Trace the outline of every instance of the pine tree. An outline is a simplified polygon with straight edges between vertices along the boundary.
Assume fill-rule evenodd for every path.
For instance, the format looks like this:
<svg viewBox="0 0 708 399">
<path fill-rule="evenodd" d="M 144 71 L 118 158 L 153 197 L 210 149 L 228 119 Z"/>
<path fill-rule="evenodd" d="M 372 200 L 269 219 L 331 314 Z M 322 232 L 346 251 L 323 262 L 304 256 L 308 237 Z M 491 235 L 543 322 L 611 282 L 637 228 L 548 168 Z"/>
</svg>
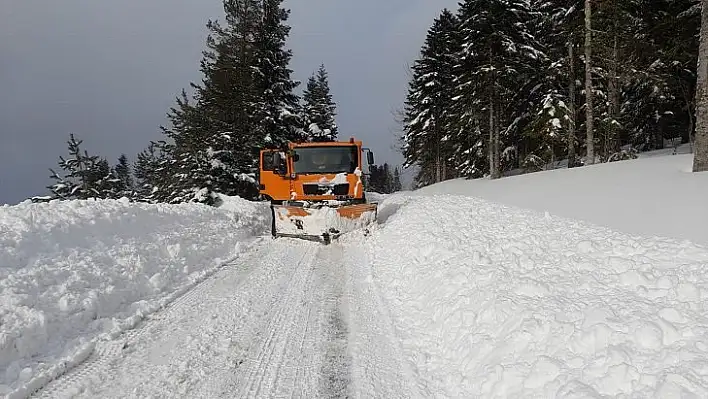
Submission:
<svg viewBox="0 0 708 399">
<path fill-rule="evenodd" d="M 305 121 L 310 141 L 317 142 L 327 142 L 336 141 L 338 133 L 337 125 L 335 121 L 336 107 L 331 95 L 328 80 L 328 76 L 323 63 L 316 73 L 312 74 L 308 81 L 306 89 L 303 93 Z"/>
<path fill-rule="evenodd" d="M 170 182 L 173 177 L 169 174 L 172 171 L 171 164 L 175 162 L 169 154 L 172 147 L 164 142 L 151 142 L 148 148 L 138 154 L 134 166 L 134 173 L 136 180 L 136 187 L 134 199 L 138 201 L 151 203 L 164 202 L 168 202 L 170 191 Z"/>
<path fill-rule="evenodd" d="M 586 148 L 587 154 L 586 159 L 586 163 L 590 165 L 595 164 L 594 137 L 593 90 L 592 71 L 592 9 L 591 0 L 585 0 L 585 43 L 584 47 L 585 57 L 585 86 L 586 100 L 585 104 L 586 114 Z"/>
<path fill-rule="evenodd" d="M 539 85 L 534 94 L 533 114 L 537 116 L 532 119 L 525 130 L 526 136 L 530 141 L 522 144 L 528 151 L 520 156 L 520 160 L 531 162 L 531 157 L 554 158 L 556 148 L 560 149 L 560 154 L 567 154 L 569 168 L 578 166 L 577 156 L 579 143 L 576 135 L 582 119 L 577 111 L 578 107 L 579 81 L 581 40 L 580 32 L 584 23 L 584 0 L 548 0 L 537 3 L 538 16 L 535 33 L 541 44 L 547 57 L 539 70 L 539 74 L 535 79 Z"/>
<path fill-rule="evenodd" d="M 299 104 L 299 98 L 293 92 L 300 83 L 291 79 L 292 71 L 289 66 L 293 51 L 285 48 L 290 29 L 286 23 L 290 12 L 281 6 L 283 0 L 262 0 L 262 18 L 255 36 L 255 68 L 257 72 L 255 78 L 255 89 L 261 96 L 257 109 L 259 122 L 258 128 L 266 143 L 279 146 L 289 140 L 301 141 L 305 139 L 305 134 L 300 117 Z M 253 143 L 257 145 L 262 143 Z"/>
<path fill-rule="evenodd" d="M 455 130 L 449 112 L 453 106 L 454 70 L 457 63 L 456 57 L 460 41 L 458 20 L 449 10 L 444 9 L 434 21 L 428 33 L 419 58 L 412 67 L 413 75 L 409 85 L 404 118 L 403 154 L 406 160 L 404 167 L 418 166 L 420 170 L 416 179 L 419 185 L 426 185 L 444 180 L 447 176 L 448 164 L 453 161 L 448 158 Z"/>
<path fill-rule="evenodd" d="M 67 172 L 66 176 L 59 175 L 55 170 L 50 168 L 51 173 L 50 178 L 57 182 L 47 188 L 53 193 L 52 199 L 56 199 L 67 200 L 76 198 L 76 192 L 81 189 L 81 168 L 85 168 L 82 157 L 80 145 L 83 144 L 81 140 L 76 140 L 72 133 L 68 141 L 68 148 L 70 159 L 66 160 L 63 156 L 59 156 L 59 167 Z"/>
<path fill-rule="evenodd" d="M 195 91 L 194 98 L 191 102 L 184 89 L 168 115 L 171 126 L 162 128 L 164 133 L 173 143 L 163 146 L 161 166 L 167 181 L 159 187 L 152 197 L 169 202 L 194 201 L 209 204 L 217 203 L 217 193 L 253 198 L 257 195 L 256 181 L 258 150 L 265 144 L 265 133 L 262 124 L 264 120 L 264 97 L 269 95 L 269 90 L 258 86 L 270 76 L 256 70 L 259 63 L 268 63 L 260 53 L 258 37 L 263 36 L 264 12 L 259 0 L 225 0 L 224 5 L 226 26 L 222 27 L 218 21 L 209 21 L 207 26 L 210 31 L 200 69 L 204 77 L 201 84 L 191 84 Z M 272 74 L 278 71 L 265 71 Z"/>
<path fill-rule="evenodd" d="M 157 179 L 158 175 L 157 169 L 159 161 L 155 152 L 156 148 L 156 143 L 151 143 L 149 147 L 138 154 L 133 167 L 135 178 L 135 193 L 133 197 L 135 200 L 143 202 L 153 202 L 152 198 L 157 188 L 159 180 Z"/>
<path fill-rule="evenodd" d="M 116 174 L 115 169 L 111 168 L 108 162 L 104 157 L 97 162 L 96 167 L 92 174 L 91 181 L 92 179 L 92 184 L 97 192 L 97 197 L 104 199 L 117 199 L 123 197 L 123 188 L 121 180 Z"/>
<path fill-rule="evenodd" d="M 688 54 L 695 54 L 696 19 L 685 12 L 693 0 L 659 0 L 653 1 L 628 0 L 620 2 L 592 2 L 591 31 L 592 66 L 590 70 L 593 89 L 593 139 L 596 159 L 603 162 L 617 157 L 621 146 L 631 144 L 646 149 L 661 148 L 664 138 L 677 133 L 688 143 L 692 129 L 691 113 L 692 101 L 684 101 L 691 96 L 695 69 Z M 576 33 L 584 28 L 584 0 L 548 0 L 541 3 L 540 11 L 545 15 L 550 34 L 539 35 L 550 48 L 549 52 L 554 58 L 554 64 L 559 65 L 563 62 L 558 56 L 561 39 L 572 37 L 577 39 L 569 49 L 573 59 L 579 46 Z M 578 70 L 575 64 L 566 62 L 570 79 L 575 80 L 573 70 Z M 587 116 L 576 115 L 577 128 Z M 575 101 L 568 100 L 571 115 L 575 115 L 573 108 Z"/>
<path fill-rule="evenodd" d="M 397 192 L 402 190 L 402 184 L 401 182 L 399 169 L 397 166 L 394 170 L 392 192 Z"/>
<path fill-rule="evenodd" d="M 532 33 L 533 13 L 527 0 L 467 0 L 461 4 L 458 15 L 464 40 L 456 75 L 458 84 L 457 89 L 462 125 L 468 131 L 481 131 L 482 121 L 486 121 L 487 149 L 490 178 L 501 177 L 501 145 L 518 140 L 519 122 L 524 116 L 527 107 L 519 108 L 514 106 L 524 103 L 525 98 L 533 88 L 531 79 L 539 59 L 545 57 Z M 462 147 L 467 151 L 479 147 L 477 139 Z M 465 138 L 458 142 L 463 143 Z"/>
<path fill-rule="evenodd" d="M 383 193 L 388 194 L 393 192 L 393 176 L 390 167 L 387 163 L 384 163 L 382 173 L 382 186 L 381 188 Z"/>
<path fill-rule="evenodd" d="M 386 163 L 380 166 L 375 165 L 371 165 L 368 185 L 367 190 L 371 192 L 375 192 L 383 194 L 387 194 L 393 192 L 394 184 L 394 177 L 388 164 Z"/>
<path fill-rule="evenodd" d="M 76 193 L 80 188 L 79 183 L 73 179 L 71 174 L 72 170 L 68 168 L 66 163 L 63 159 L 58 163 L 62 169 L 69 171 L 69 176 L 60 176 L 54 169 L 50 169 L 51 173 L 50 178 L 56 181 L 53 185 L 47 187 L 52 193 L 53 195 L 49 197 L 38 197 L 36 201 L 41 201 L 47 199 L 56 199 L 67 200 L 76 198 Z"/>
<path fill-rule="evenodd" d="M 632 26 L 637 26 L 625 40 L 625 50 L 632 61 L 629 72 L 625 72 L 626 80 L 623 89 L 624 100 L 620 109 L 624 117 L 624 136 L 620 136 L 621 143 L 628 143 L 642 150 L 649 150 L 663 148 L 664 139 L 680 135 L 685 143 L 692 141 L 695 122 L 696 59 L 698 54 L 698 40 L 700 25 L 700 7 L 696 8 L 694 0 L 656 0 L 639 2 L 631 12 Z M 621 65 L 628 63 L 624 59 Z"/>
<path fill-rule="evenodd" d="M 207 204 L 215 204 L 219 193 L 232 196 L 236 195 L 253 199 L 258 195 L 257 180 L 259 150 L 266 146 L 282 146 L 287 140 L 304 140 L 298 97 L 293 92 L 299 83 L 290 78 L 289 64 L 292 53 L 284 47 L 290 29 L 286 24 L 289 12 L 281 7 L 281 0 L 224 0 L 225 26 L 214 20 L 206 24 L 210 31 L 201 65 L 203 77 L 201 84 L 192 84 L 195 93 L 191 101 L 184 91 L 168 115 L 171 125 L 162 131 L 173 142 L 162 151 L 166 157 L 161 167 L 165 169 L 168 182 L 159 187 L 152 197 L 159 197 L 169 202 L 195 201 Z"/>
<path fill-rule="evenodd" d="M 213 38 L 208 42 L 209 50 L 202 65 L 202 71 L 205 76 L 203 89 L 199 89 L 196 106 L 203 111 L 191 113 L 196 120 L 197 131 L 203 130 L 211 133 L 193 144 L 201 149 L 200 153 L 182 154 L 180 158 L 194 165 L 193 169 L 200 170 L 204 177 L 198 184 L 192 183 L 193 188 L 189 194 L 199 201 L 211 204 L 215 201 L 215 192 L 255 199 L 257 192 L 255 177 L 257 172 L 258 152 L 264 141 L 263 132 L 258 128 L 261 121 L 262 97 L 266 93 L 258 88 L 259 73 L 254 68 L 263 59 L 259 54 L 258 36 L 265 16 L 261 2 L 256 0 L 230 0 L 225 2 L 227 28 L 222 28 L 218 23 L 210 22 Z M 180 174 L 189 178 L 189 173 L 185 171 Z"/>
<path fill-rule="evenodd" d="M 118 180 L 117 185 L 118 197 L 132 198 L 134 190 L 135 189 L 132 174 L 128 160 L 126 154 L 120 154 L 122 155 L 118 158 L 118 162 L 114 168 L 115 176 Z"/>
<path fill-rule="evenodd" d="M 48 187 L 53 194 L 52 198 L 65 200 L 99 198 L 111 198 L 112 185 L 114 181 L 110 168 L 105 160 L 101 160 L 98 156 L 89 156 L 87 152 L 81 150 L 82 140 L 77 140 L 71 133 L 68 143 L 69 158 L 60 157 L 59 167 L 65 171 L 65 175 L 61 176 L 51 168 L 51 178 L 57 182 Z"/>
<path fill-rule="evenodd" d="M 614 161 L 636 157 L 635 147 L 642 151 L 662 148 L 667 139 L 692 142 L 696 99 L 696 68 L 701 6 L 694 0 L 628 0 L 620 2 L 601 2 L 581 0 L 467 0 L 461 2 L 457 14 L 457 40 L 445 40 L 449 48 L 436 54 L 436 60 L 446 57 L 458 60 L 447 80 L 454 82 L 450 105 L 436 116 L 433 92 L 440 75 L 436 69 L 429 68 L 430 30 L 414 68 L 405 103 L 404 134 L 401 140 L 406 162 L 403 167 L 417 166 L 419 170 L 413 185 L 419 187 L 456 174 L 473 178 L 488 174 L 497 178 L 503 170 L 514 168 L 541 170 L 567 157 L 570 168 L 577 165 L 578 154 L 588 153 L 588 163 Z M 580 131 L 584 131 L 585 140 L 578 140 Z M 438 126 L 444 133 L 436 136 Z"/>
<path fill-rule="evenodd" d="M 378 169 L 377 165 L 370 165 L 369 170 L 369 174 L 367 177 L 366 186 L 367 184 L 367 191 L 372 192 L 377 192 L 378 182 Z"/>
<path fill-rule="evenodd" d="M 586 31 L 591 32 L 592 67 L 588 71 L 592 75 L 593 127 L 594 150 L 596 155 L 596 161 L 605 162 L 619 151 L 620 136 L 623 135 L 623 120 L 621 106 L 623 94 L 623 86 L 628 73 L 633 67 L 630 55 L 626 48 L 628 44 L 632 43 L 635 32 L 639 24 L 630 14 L 636 6 L 635 0 L 626 0 L 621 2 L 594 2 L 591 11 L 592 28 L 586 27 Z"/>
<path fill-rule="evenodd" d="M 164 199 L 168 202 L 174 203 L 195 201 L 208 204 L 213 201 L 215 188 L 211 170 L 209 155 L 207 151 L 209 145 L 218 134 L 216 129 L 212 130 L 208 123 L 207 112 L 215 112 L 203 103 L 191 104 L 184 91 L 181 99 L 177 99 L 177 107 L 171 108 L 168 118 L 171 123 L 170 128 L 162 127 L 164 134 L 174 141 L 174 146 L 170 147 L 170 155 L 173 161 L 166 165 L 169 169 L 169 188 L 165 193 Z M 215 118 L 217 123 L 224 121 Z"/>
<path fill-rule="evenodd" d="M 383 166 L 372 165 L 371 178 L 371 191 L 382 194 L 384 191 L 384 185 L 385 179 L 383 173 Z"/>
</svg>

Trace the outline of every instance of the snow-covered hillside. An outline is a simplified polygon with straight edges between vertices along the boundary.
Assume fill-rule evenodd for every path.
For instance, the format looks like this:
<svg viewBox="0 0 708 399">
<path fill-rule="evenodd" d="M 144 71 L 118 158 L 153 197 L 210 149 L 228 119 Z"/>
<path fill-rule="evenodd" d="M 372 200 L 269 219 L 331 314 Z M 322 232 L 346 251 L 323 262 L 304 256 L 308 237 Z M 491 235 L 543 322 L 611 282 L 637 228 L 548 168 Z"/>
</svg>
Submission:
<svg viewBox="0 0 708 399">
<path fill-rule="evenodd" d="M 476 197 L 499 203 L 527 208 L 584 221 L 608 227 L 631 234 L 646 236 L 665 236 L 689 240 L 708 245 L 708 190 L 708 174 L 691 173 L 693 156 L 689 154 L 671 155 L 671 149 L 641 154 L 640 159 L 595 165 L 581 168 L 553 170 L 499 179 L 495 181 L 484 179 L 470 181 L 452 180 L 418 190 L 423 194 L 442 193 L 457 194 Z"/>
<path fill-rule="evenodd" d="M 569 170 L 544 172 L 494 181 L 451 181 L 414 192 L 386 197 L 379 216 L 383 223 L 367 241 L 370 277 L 391 313 L 396 337 L 416 377 L 421 397 L 504 397 L 527 398 L 564 397 L 708 397 L 708 320 L 708 269 L 707 222 L 708 174 L 688 174 L 689 155 L 657 157 Z M 536 209 L 524 209 L 499 203 L 512 204 Z M 570 218 L 590 220 L 592 224 Z"/>
<path fill-rule="evenodd" d="M 256 236 L 268 231 L 269 215 L 267 207 L 235 198 L 227 198 L 220 209 L 197 205 L 150 205 L 108 200 L 61 202 L 38 204 L 29 203 L 0 207 L 0 393 L 5 393 L 32 379 L 38 384 L 63 368 L 56 360 L 63 358 L 78 361 L 91 345 L 91 340 L 103 333 L 113 333 L 134 325 L 146 314 L 155 310 L 213 272 L 224 262 L 234 257 Z"/>
</svg>

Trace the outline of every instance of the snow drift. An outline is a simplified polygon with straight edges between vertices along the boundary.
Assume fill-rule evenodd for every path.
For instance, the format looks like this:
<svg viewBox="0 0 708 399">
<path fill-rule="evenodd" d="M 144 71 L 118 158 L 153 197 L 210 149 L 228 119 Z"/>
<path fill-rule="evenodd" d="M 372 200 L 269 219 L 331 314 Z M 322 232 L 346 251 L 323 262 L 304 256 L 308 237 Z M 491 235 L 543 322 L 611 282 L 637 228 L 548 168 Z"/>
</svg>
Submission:
<svg viewBox="0 0 708 399">
<path fill-rule="evenodd" d="M 643 154 L 643 159 L 524 175 L 496 180 L 452 180 L 412 192 L 387 196 L 379 208 L 379 228 L 374 230 L 367 245 L 371 264 L 371 279 L 391 312 L 394 330 L 425 397 L 601 398 L 606 397 L 708 397 L 708 238 L 705 228 L 708 223 L 708 174 L 690 173 L 691 155 Z"/>
<path fill-rule="evenodd" d="M 564 397 L 600 398 L 604 395 L 634 397 L 688 397 L 708 397 L 708 320 L 704 317 L 708 302 L 708 249 L 685 241 L 633 237 L 603 228 L 534 211 L 508 207 L 465 196 L 445 195 L 395 195 L 385 200 L 382 212 L 390 206 L 396 209 L 381 228 L 374 231 L 369 246 L 373 279 L 391 312 L 396 334 L 426 397 L 506 397 L 529 398 Z"/>
<path fill-rule="evenodd" d="M 418 190 L 422 194 L 455 194 L 471 196 L 507 205 L 523 207 L 597 224 L 630 234 L 688 239 L 697 243 L 708 245 L 708 235 L 705 228 L 708 224 L 708 173 L 691 173 L 693 156 L 689 154 L 670 155 L 666 150 L 642 153 L 640 159 L 593 165 L 580 168 L 547 171 L 493 180 L 486 179 L 472 180 L 452 180 Z"/>
<path fill-rule="evenodd" d="M 377 203 L 383 201 L 387 196 L 387 194 L 383 194 L 375 192 L 367 192 L 365 193 L 367 201 L 368 202 L 372 203 L 376 202 Z"/>
<path fill-rule="evenodd" d="M 111 200 L 56 202 L 41 204 L 22 203 L 18 205 L 0 207 L 0 393 L 7 393 L 43 373 L 51 372 L 58 359 L 79 356 L 90 340 L 103 333 L 115 332 L 130 327 L 146 313 L 153 311 L 167 299 L 206 277 L 222 263 L 235 256 L 254 235 L 267 233 L 270 221 L 267 206 L 235 198 L 225 198 L 221 209 L 194 204 L 172 205 L 150 205 Z"/>
</svg>

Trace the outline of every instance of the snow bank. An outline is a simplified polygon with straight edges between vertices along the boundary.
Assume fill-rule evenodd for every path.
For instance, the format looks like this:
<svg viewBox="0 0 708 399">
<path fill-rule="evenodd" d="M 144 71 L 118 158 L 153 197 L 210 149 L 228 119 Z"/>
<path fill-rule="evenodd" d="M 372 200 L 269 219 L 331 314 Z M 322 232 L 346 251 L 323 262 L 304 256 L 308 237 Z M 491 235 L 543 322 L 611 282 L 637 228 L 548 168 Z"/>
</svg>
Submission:
<svg viewBox="0 0 708 399">
<path fill-rule="evenodd" d="M 408 361 L 420 381 L 424 397 L 507 397 L 530 398 L 563 397 L 601 398 L 606 396 L 654 397 L 708 397 L 708 250 L 686 241 L 640 238 L 539 212 L 508 207 L 468 197 L 449 195 L 422 196 L 404 195 L 388 198 L 381 208 L 395 207 L 383 225 L 373 231 L 369 245 L 373 282 L 382 293 Z"/>
<path fill-rule="evenodd" d="M 235 256 L 246 241 L 267 231 L 270 222 L 267 207 L 236 198 L 226 198 L 222 209 L 193 204 L 171 205 L 136 204 L 125 201 L 78 201 L 37 204 L 25 203 L 0 208 L 0 393 L 5 393 L 49 373 L 57 373 L 57 359 L 66 358 L 70 361 L 90 353 L 90 340 L 103 333 L 116 332 L 136 324 L 143 316 L 207 275 L 222 263 Z"/>
<path fill-rule="evenodd" d="M 487 179 L 471 180 L 452 180 L 424 188 L 416 192 L 424 195 L 445 193 L 467 195 L 499 203 L 548 212 L 557 215 L 585 221 L 628 233 L 650 236 L 662 236 L 688 240 L 708 246 L 708 235 L 705 229 L 708 224 L 708 173 L 691 173 L 693 156 L 689 154 L 671 155 L 671 149 L 647 153 L 641 153 L 641 159 L 594 165 L 580 168 L 553 170 L 499 179 L 492 181 Z"/>
<path fill-rule="evenodd" d="M 387 194 L 383 194 L 375 192 L 367 192 L 365 193 L 367 201 L 368 202 L 380 202 L 384 199 L 386 198 Z"/>
</svg>

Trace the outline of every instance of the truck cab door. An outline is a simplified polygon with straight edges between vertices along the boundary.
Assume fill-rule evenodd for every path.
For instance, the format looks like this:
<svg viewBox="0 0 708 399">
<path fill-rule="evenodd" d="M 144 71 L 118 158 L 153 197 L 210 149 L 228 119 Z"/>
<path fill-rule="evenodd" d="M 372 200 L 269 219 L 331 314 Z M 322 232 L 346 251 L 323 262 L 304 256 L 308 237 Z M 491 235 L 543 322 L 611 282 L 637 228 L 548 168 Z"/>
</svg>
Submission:
<svg viewBox="0 0 708 399">
<path fill-rule="evenodd" d="M 281 152 L 277 150 L 272 150 L 262 150 L 260 155 L 259 182 L 259 193 L 264 196 L 272 200 L 280 201 L 289 199 L 290 187 L 289 181 L 286 179 L 288 175 L 287 162 L 287 158 L 283 157 Z"/>
</svg>

